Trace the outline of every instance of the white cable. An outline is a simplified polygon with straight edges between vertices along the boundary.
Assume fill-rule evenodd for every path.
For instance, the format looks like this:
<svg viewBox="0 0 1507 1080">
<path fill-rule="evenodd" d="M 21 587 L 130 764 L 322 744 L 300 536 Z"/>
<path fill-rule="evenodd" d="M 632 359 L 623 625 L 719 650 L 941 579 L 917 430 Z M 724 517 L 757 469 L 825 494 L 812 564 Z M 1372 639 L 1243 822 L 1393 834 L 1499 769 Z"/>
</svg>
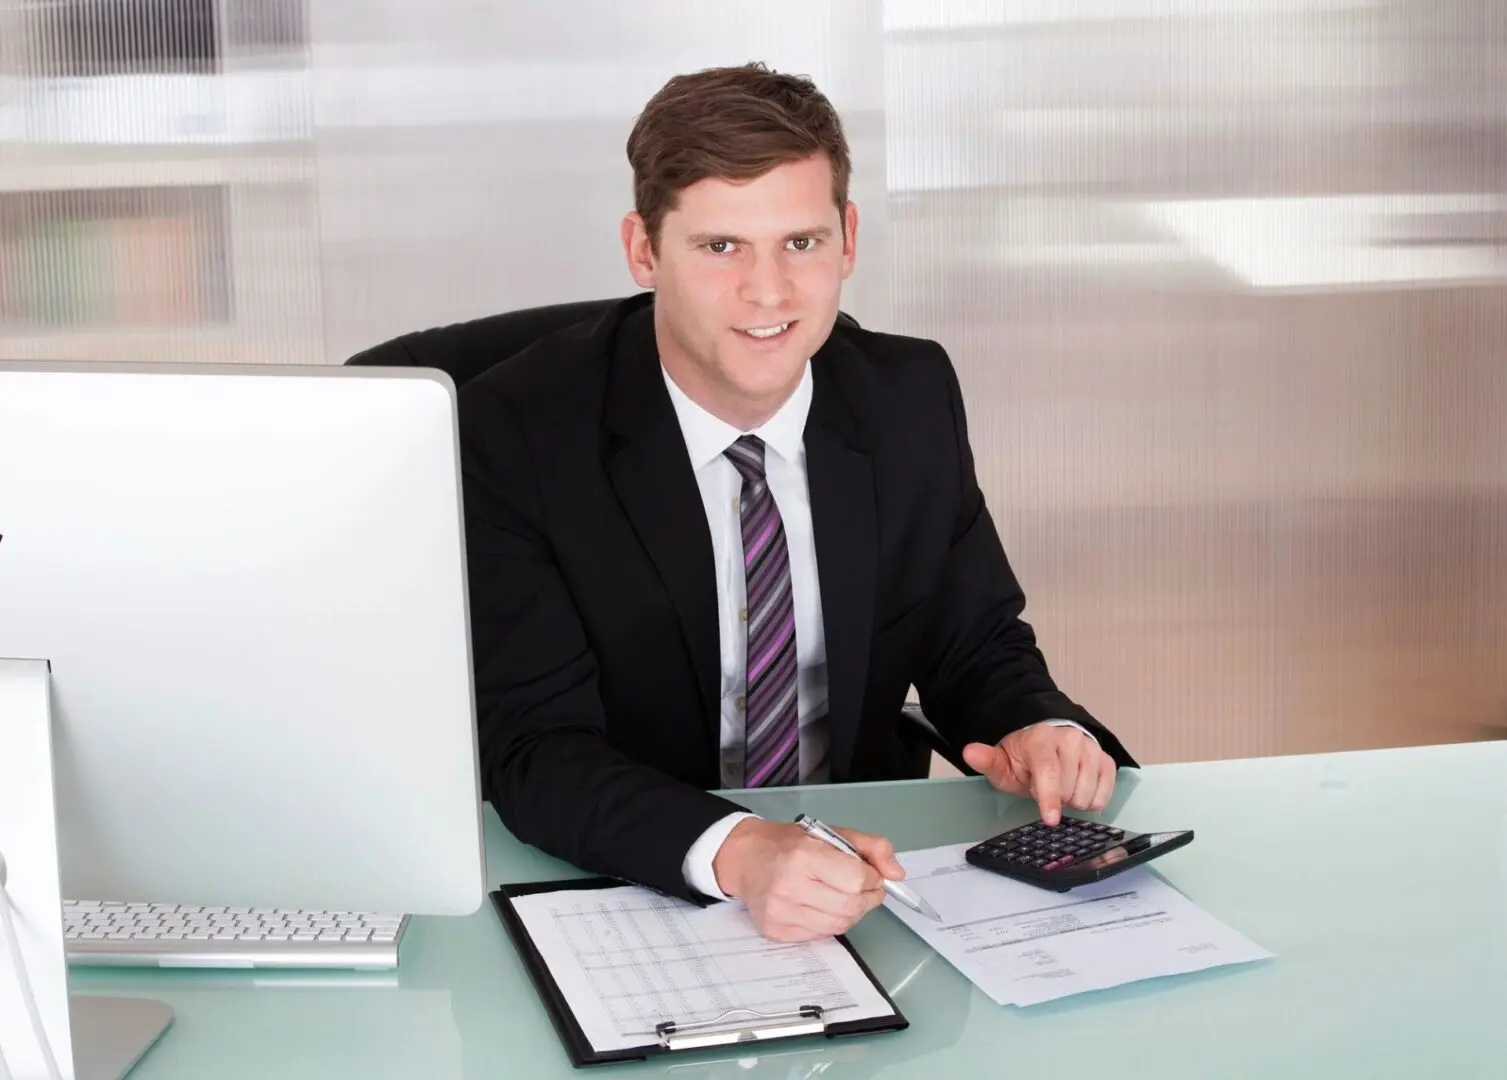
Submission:
<svg viewBox="0 0 1507 1080">
<path fill-rule="evenodd" d="M 3 1048 L 0 1048 L 0 1080 L 15 1080 L 10 1071 L 3 1052 Z"/>
<path fill-rule="evenodd" d="M 26 970 L 15 929 L 9 896 L 5 886 L 6 875 L 3 854 L 0 854 L 0 918 L 9 955 L 13 958 L 17 976 L 37 1044 L 43 1055 L 49 1080 L 62 1080 L 62 1076 L 46 1034 L 29 976 Z M 0 1079 L 12 1080 L 8 1065 L 0 1051 Z"/>
<path fill-rule="evenodd" d="M 0 1044 L 0 1080 L 14 1080 L 3 1051 L 3 1044 Z M 6 882 L 6 867 L 3 853 L 0 853 L 0 893 L 4 893 L 4 889 Z M 0 900 L 0 904 L 4 904 L 8 914 L 9 909 L 8 894 L 4 894 L 6 899 Z"/>
<path fill-rule="evenodd" d="M 13 1074 L 9 1071 L 8 1063 L 3 1052 L 3 1046 L 0 1046 L 0 1080 L 14 1080 Z"/>
</svg>

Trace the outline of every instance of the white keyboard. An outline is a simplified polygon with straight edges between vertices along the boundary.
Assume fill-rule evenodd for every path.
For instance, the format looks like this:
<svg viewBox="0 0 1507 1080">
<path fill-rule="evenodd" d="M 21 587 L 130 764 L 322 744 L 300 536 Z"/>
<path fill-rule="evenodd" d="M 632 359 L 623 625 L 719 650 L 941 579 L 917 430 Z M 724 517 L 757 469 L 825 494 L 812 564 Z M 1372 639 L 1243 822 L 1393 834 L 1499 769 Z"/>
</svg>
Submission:
<svg viewBox="0 0 1507 1080">
<path fill-rule="evenodd" d="M 386 969 L 398 967 L 398 948 L 408 923 L 408 917 L 270 909 L 64 900 L 65 948 L 68 962 L 81 965 L 235 968 L 261 967 L 294 968 Z"/>
</svg>

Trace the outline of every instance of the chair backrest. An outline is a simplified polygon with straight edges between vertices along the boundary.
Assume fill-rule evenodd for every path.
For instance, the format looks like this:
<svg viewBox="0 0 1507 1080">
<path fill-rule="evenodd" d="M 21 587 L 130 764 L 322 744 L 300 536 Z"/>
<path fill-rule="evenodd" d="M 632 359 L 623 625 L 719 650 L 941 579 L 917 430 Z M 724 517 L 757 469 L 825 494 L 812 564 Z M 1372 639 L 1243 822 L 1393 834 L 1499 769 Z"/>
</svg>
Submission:
<svg viewBox="0 0 1507 1080">
<path fill-rule="evenodd" d="M 534 307 L 404 334 L 356 354 L 346 361 L 346 366 L 423 367 L 442 369 L 458 387 L 504 359 L 513 356 L 549 334 L 575 324 L 596 319 L 621 299 L 604 299 Z"/>
<path fill-rule="evenodd" d="M 626 298 L 610 298 L 533 307 L 434 328 L 407 333 L 357 353 L 346 361 L 347 366 L 422 367 L 444 370 L 457 387 L 501 361 L 520 352 L 551 333 L 579 323 L 594 320 Z M 859 325 L 850 315 L 840 312 L 838 321 L 855 329 Z"/>
</svg>

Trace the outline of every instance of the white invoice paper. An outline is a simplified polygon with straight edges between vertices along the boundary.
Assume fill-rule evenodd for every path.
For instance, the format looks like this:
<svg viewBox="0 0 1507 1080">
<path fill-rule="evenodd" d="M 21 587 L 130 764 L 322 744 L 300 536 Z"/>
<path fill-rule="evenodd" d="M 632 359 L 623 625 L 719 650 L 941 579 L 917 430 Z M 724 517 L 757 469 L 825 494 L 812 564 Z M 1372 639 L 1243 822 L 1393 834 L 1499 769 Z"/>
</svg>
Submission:
<svg viewBox="0 0 1507 1080">
<path fill-rule="evenodd" d="M 1145 979 L 1270 958 L 1272 954 L 1209 915 L 1145 868 L 1132 869 L 1106 880 L 1057 894 L 967 864 L 964 854 L 969 844 L 899 853 L 908 884 L 938 910 L 943 922 L 934 922 L 890 898 L 885 905 L 996 1003 L 1026 1006 Z"/>
<path fill-rule="evenodd" d="M 654 1044 L 657 1024 L 670 1020 L 680 1025 L 714 1020 L 729 1010 L 747 1009 L 766 1014 L 792 1013 L 805 1005 L 820 1005 L 829 1024 L 894 1015 L 895 1010 L 843 944 L 832 938 L 797 944 L 774 943 L 759 935 L 743 903 L 726 902 L 702 908 L 634 885 L 594 890 L 565 890 L 514 897 L 511 902 L 589 1041 L 598 1052 Z"/>
</svg>

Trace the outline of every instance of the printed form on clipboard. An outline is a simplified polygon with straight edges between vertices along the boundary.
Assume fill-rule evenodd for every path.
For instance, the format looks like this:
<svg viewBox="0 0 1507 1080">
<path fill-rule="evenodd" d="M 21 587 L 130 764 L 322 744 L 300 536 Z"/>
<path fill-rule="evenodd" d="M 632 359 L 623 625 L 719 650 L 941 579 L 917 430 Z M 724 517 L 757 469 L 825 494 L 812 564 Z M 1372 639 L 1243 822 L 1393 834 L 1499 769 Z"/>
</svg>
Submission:
<svg viewBox="0 0 1507 1080">
<path fill-rule="evenodd" d="M 844 937 L 792 944 L 772 942 L 759 935 L 745 906 L 735 900 L 702 908 L 645 888 L 606 879 L 506 886 L 491 896 L 575 1064 L 637 1059 L 656 1052 L 796 1037 L 852 1034 L 905 1028 L 906 1020 Z"/>
</svg>

